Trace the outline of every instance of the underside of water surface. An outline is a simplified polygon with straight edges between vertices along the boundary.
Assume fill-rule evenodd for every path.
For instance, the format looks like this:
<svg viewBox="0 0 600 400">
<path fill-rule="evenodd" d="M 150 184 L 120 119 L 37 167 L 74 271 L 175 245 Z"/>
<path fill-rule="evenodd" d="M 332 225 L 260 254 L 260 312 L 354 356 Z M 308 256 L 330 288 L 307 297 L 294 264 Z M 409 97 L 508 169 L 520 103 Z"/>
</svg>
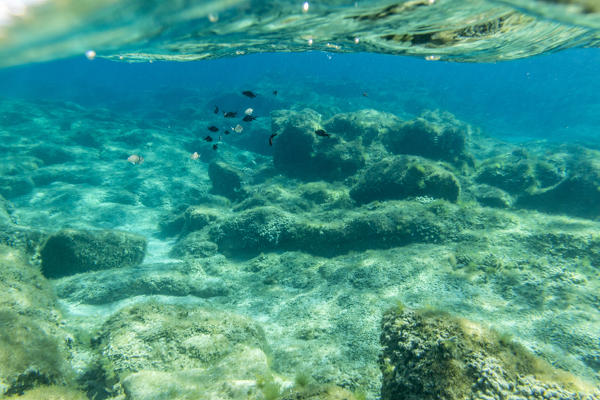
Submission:
<svg viewBox="0 0 600 400">
<path fill-rule="evenodd" d="M 5 0 L 0 9 L 0 398 L 123 400 L 212 399 L 293 400 L 479 400 L 600 399 L 600 55 L 599 50 L 600 7 L 595 0 L 438 0 L 341 2 L 220 1 Z"/>
</svg>

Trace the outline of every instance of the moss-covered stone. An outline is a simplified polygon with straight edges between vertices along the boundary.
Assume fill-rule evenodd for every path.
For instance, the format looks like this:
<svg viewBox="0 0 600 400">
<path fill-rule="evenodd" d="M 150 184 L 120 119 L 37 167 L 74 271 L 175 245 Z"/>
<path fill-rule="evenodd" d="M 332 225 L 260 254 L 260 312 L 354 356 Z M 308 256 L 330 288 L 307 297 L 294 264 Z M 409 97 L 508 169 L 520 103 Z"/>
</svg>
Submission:
<svg viewBox="0 0 600 400">
<path fill-rule="evenodd" d="M 394 154 L 412 154 L 436 160 L 446 161 L 456 165 L 472 165 L 472 158 L 467 151 L 467 140 L 470 134 L 469 126 L 459 121 L 451 113 L 436 111 L 429 111 L 415 119 L 401 124 L 397 129 L 391 130 L 383 135 L 382 140 L 387 149 Z"/>
<path fill-rule="evenodd" d="M 479 204 L 483 206 L 489 207 L 502 208 L 510 208 L 514 201 L 508 193 L 498 188 L 489 185 L 482 184 L 478 185 L 473 185 L 470 190 Z"/>
<path fill-rule="evenodd" d="M 353 112 L 336 114 L 331 118 L 323 123 L 323 127 L 328 131 L 340 135 L 346 140 L 352 140 L 361 138 L 363 144 L 368 145 L 376 138 L 381 135 L 385 135 L 390 132 L 397 131 L 402 121 L 395 115 L 371 109 L 366 109 Z"/>
<path fill-rule="evenodd" d="M 266 339 L 262 328 L 251 320 L 234 314 L 201 308 L 159 304 L 152 302 L 126 308 L 113 315 L 103 326 L 95 343 L 108 368 L 112 369 L 122 382 L 124 392 L 128 399 L 137 400 L 157 399 L 220 398 L 226 399 L 243 398 L 257 398 L 256 377 L 269 374 Z"/>
<path fill-rule="evenodd" d="M 219 161 L 210 162 L 208 169 L 209 177 L 212 183 L 212 193 L 226 197 L 232 201 L 236 201 L 244 198 L 247 194 L 242 185 L 242 175 L 240 171 L 231 166 Z"/>
<path fill-rule="evenodd" d="M 272 133 L 277 135 L 273 140 L 273 159 L 275 167 L 286 175 L 306 180 L 317 180 L 321 179 L 330 181 L 343 179 L 353 174 L 364 165 L 365 161 L 362 146 L 358 141 L 348 142 L 338 135 L 331 134 L 328 138 L 316 135 L 315 131 L 321 128 L 321 116 L 314 111 L 306 109 L 301 112 L 286 110 L 277 111 L 272 113 Z"/>
<path fill-rule="evenodd" d="M 47 238 L 40 251 L 42 266 L 42 272 L 46 277 L 54 278 L 82 272 L 112 268 L 136 266 L 142 262 L 146 252 L 146 239 L 142 236 L 120 231 L 89 231 L 66 229 L 51 235 Z"/>
<path fill-rule="evenodd" d="M 562 213 L 576 216 L 592 218 L 600 216 L 600 160 L 589 157 L 582 156 L 582 159 L 572 166 L 568 173 L 568 176 L 564 178 L 558 183 L 551 187 L 534 190 L 521 196 L 518 201 L 518 206 L 536 209 L 542 211 L 556 213 Z"/>
<path fill-rule="evenodd" d="M 591 388 L 566 372 L 555 369 L 506 337 L 473 322 L 453 317 L 447 314 L 430 310 L 416 311 L 395 307 L 384 314 L 382 322 L 381 344 L 384 348 L 379 362 L 383 377 L 381 399 L 424 400 L 479 398 L 503 399 L 508 398 L 534 399 L 579 398 L 592 400 L 598 398 Z"/>
<path fill-rule="evenodd" d="M 71 379 L 71 370 L 66 360 L 67 352 L 65 341 L 66 333 L 59 328 L 54 294 L 48 283 L 41 275 L 39 270 L 26 262 L 26 256 L 18 250 L 0 245 L 0 396 L 20 394 L 39 385 L 64 384 Z"/>
<path fill-rule="evenodd" d="M 460 185 L 453 173 L 439 165 L 420 157 L 408 156 L 393 156 L 382 160 L 367 168 L 363 173 L 357 183 L 350 192 L 351 197 L 359 203 L 366 203 L 377 200 L 403 199 L 408 197 L 425 196 L 453 201 L 457 201 L 460 191 Z"/>
</svg>

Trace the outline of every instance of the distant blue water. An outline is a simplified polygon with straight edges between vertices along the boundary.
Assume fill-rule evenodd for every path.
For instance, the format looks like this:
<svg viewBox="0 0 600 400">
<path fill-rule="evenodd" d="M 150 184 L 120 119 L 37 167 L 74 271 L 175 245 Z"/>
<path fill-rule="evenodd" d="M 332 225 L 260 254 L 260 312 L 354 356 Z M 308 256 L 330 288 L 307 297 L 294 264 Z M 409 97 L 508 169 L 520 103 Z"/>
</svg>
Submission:
<svg viewBox="0 0 600 400">
<path fill-rule="evenodd" d="M 296 85 L 308 92 L 320 92 L 340 97 L 340 109 L 373 108 L 398 113 L 407 107 L 407 102 L 397 105 L 389 95 L 390 91 L 410 96 L 414 91 L 414 104 L 408 103 L 409 112 L 416 113 L 433 105 L 456 114 L 460 118 L 479 126 L 486 132 L 499 136 L 551 138 L 566 140 L 594 136 L 600 123 L 600 49 L 578 49 L 539 57 L 494 64 L 464 64 L 426 61 L 422 59 L 374 54 L 329 54 L 318 52 L 298 54 L 263 54 L 187 63 L 161 62 L 138 64 L 117 63 L 98 59 L 90 61 L 83 57 L 0 70 L 0 97 L 20 97 L 73 101 L 86 106 L 104 106 L 121 97 L 139 96 L 141 102 L 148 93 L 167 87 L 171 90 L 181 88 L 217 93 L 242 87 L 252 88 L 255 82 L 268 79 L 274 87 Z M 366 91 L 370 100 L 363 105 L 355 100 L 345 105 L 343 99 L 359 95 Z"/>
</svg>

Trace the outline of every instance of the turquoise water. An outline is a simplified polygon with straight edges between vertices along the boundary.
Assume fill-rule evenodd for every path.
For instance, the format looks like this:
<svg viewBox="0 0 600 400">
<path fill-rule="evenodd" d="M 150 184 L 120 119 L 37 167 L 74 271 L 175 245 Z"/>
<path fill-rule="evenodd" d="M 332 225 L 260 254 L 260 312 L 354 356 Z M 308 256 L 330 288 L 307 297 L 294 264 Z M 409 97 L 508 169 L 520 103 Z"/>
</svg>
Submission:
<svg viewBox="0 0 600 400">
<path fill-rule="evenodd" d="M 434 1 L 389 3 L 376 1 L 362 3 L 178 2 L 8 2 L 0 5 L 0 243 L 0 398 L 149 400 L 156 399 L 600 399 L 600 90 L 598 41 L 599 11 L 595 1 Z"/>
</svg>

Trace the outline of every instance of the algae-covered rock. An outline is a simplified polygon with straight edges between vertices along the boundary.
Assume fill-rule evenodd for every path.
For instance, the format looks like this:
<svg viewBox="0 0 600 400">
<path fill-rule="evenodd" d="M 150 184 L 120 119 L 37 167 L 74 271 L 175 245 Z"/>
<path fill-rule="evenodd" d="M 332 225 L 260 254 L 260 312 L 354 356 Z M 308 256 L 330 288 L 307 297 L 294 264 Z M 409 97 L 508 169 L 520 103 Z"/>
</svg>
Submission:
<svg viewBox="0 0 600 400">
<path fill-rule="evenodd" d="M 232 399 L 237 398 L 256 398 L 256 379 L 269 373 L 267 357 L 268 349 L 264 332 L 259 325 L 244 317 L 229 313 L 201 308 L 175 305 L 163 305 L 152 302 L 125 308 L 114 315 L 104 324 L 95 343 L 107 366 L 121 379 L 125 394 L 130 400 L 208 398 Z"/>
<path fill-rule="evenodd" d="M 162 235 L 167 237 L 182 234 L 182 235 L 202 229 L 217 220 L 219 216 L 219 211 L 213 208 L 202 206 L 189 206 L 182 211 L 178 210 L 163 217 L 159 224 Z"/>
<path fill-rule="evenodd" d="M 480 224 L 482 220 L 494 219 L 474 212 L 465 215 L 465 209 L 442 200 L 420 199 L 423 201 L 391 201 L 370 210 L 362 209 L 355 212 L 346 212 L 343 218 L 336 212 L 320 214 L 321 219 L 307 218 L 286 212 L 277 207 L 257 207 L 223 219 L 212 226 L 207 232 L 208 239 L 218 245 L 219 252 L 226 255 L 239 256 L 255 255 L 263 251 L 278 250 L 297 250 L 320 255 L 333 255 L 368 249 L 395 247 L 417 242 L 440 242 L 454 238 L 465 227 Z M 491 224 L 499 222 L 487 221 Z"/>
<path fill-rule="evenodd" d="M 218 250 L 217 244 L 206 240 L 204 234 L 200 232 L 192 232 L 186 236 L 183 240 L 178 241 L 169 254 L 174 257 L 180 258 L 190 256 L 197 258 L 202 257 L 200 258 L 212 256 L 216 254 Z"/>
<path fill-rule="evenodd" d="M 345 140 L 339 135 L 332 134 L 328 137 L 318 136 L 315 132 L 321 128 L 321 116 L 314 111 L 306 109 L 301 112 L 286 110 L 272 112 L 272 133 L 277 135 L 273 140 L 273 160 L 276 168 L 287 175 L 307 180 L 313 180 L 322 179 L 331 181 L 343 179 L 353 174 L 364 165 L 365 161 L 361 144 L 357 141 L 349 142 Z"/>
<path fill-rule="evenodd" d="M 418 196 L 426 196 L 454 201 L 458 199 L 460 188 L 459 182 L 451 172 L 439 165 L 420 157 L 408 156 L 393 156 L 382 160 L 372 165 L 365 170 L 357 183 L 350 192 L 351 197 L 359 203 L 366 203 L 376 200 L 400 199 Z"/>
<path fill-rule="evenodd" d="M 56 299 L 47 281 L 43 278 L 38 269 L 27 263 L 25 255 L 15 248 L 0 246 L 0 396 L 20 394 L 39 385 L 62 384 L 69 380 L 71 371 L 66 360 L 67 355 L 65 341 L 66 333 L 59 328 L 59 315 L 55 308 Z"/>
<path fill-rule="evenodd" d="M 225 220 L 220 224 L 210 228 L 209 233 L 211 240 L 217 244 L 220 250 L 225 251 L 229 250 L 259 252 L 264 250 L 273 249 L 284 246 L 293 241 L 296 223 L 296 220 L 294 216 L 279 209 L 279 208 L 267 206 L 268 207 L 258 207 L 245 211 Z"/>
<path fill-rule="evenodd" d="M 212 183 L 212 193 L 226 197 L 234 201 L 242 199 L 247 195 L 242 186 L 242 175 L 240 171 L 233 167 L 222 162 L 216 161 L 209 164 L 208 171 L 209 176 Z"/>
<path fill-rule="evenodd" d="M 384 135 L 392 131 L 397 131 L 402 121 L 395 115 L 371 109 L 366 109 L 353 112 L 336 114 L 330 119 L 323 123 L 323 127 L 328 131 L 340 135 L 346 140 L 353 140 L 360 137 L 363 143 L 367 145 L 380 135 Z"/>
<path fill-rule="evenodd" d="M 514 399 L 599 399 L 600 393 L 589 393 L 594 390 L 566 372 L 555 369 L 509 339 L 473 322 L 453 317 L 444 313 L 426 310 L 417 312 L 398 307 L 385 313 L 382 320 L 381 342 L 383 349 L 380 359 L 380 366 L 383 376 L 381 395 L 382 400 L 403 400 Z"/>
<path fill-rule="evenodd" d="M 41 386 L 27 391 L 22 395 L 7 397 L 7 399 L 18 400 L 88 400 L 88 396 L 84 393 L 74 388 L 63 386 L 51 385 L 53 386 Z"/>
<path fill-rule="evenodd" d="M 46 277 L 55 278 L 82 272 L 121 267 L 129 267 L 139 265 L 143 260 L 146 249 L 146 239 L 142 236 L 125 232 L 107 230 L 103 231 L 90 231 L 66 229 L 48 236 L 40 251 L 42 271 Z"/>
<path fill-rule="evenodd" d="M 518 201 L 518 206 L 529 208 L 533 208 L 542 211 L 556 213 L 562 213 L 575 216 L 592 218 L 600 216 L 600 163 L 597 159 L 585 157 L 574 165 L 573 165 L 567 176 L 555 185 L 550 187 L 534 190 L 521 196 Z"/>
<path fill-rule="evenodd" d="M 206 276 L 205 274 L 194 274 L 187 270 L 188 266 L 181 263 L 165 264 L 160 263 L 140 266 L 133 268 L 122 268 L 97 271 L 88 273 L 83 276 L 70 276 L 59 279 L 54 282 L 56 292 L 59 297 L 75 303 L 96 304 L 106 304 L 132 297 L 144 295 L 187 296 L 194 296 L 200 298 L 207 298 L 226 295 L 229 290 L 220 278 Z"/>
<path fill-rule="evenodd" d="M 489 185 L 481 184 L 479 185 L 473 185 L 470 189 L 476 199 L 481 206 L 500 208 L 509 208 L 513 205 L 513 200 L 510 195 L 506 192 L 498 188 Z"/>
<path fill-rule="evenodd" d="M 472 165 L 472 157 L 468 154 L 466 146 L 470 131 L 469 126 L 459 121 L 451 113 L 435 111 L 428 111 L 416 119 L 403 123 L 396 130 L 391 130 L 383 135 L 382 141 L 388 150 L 395 154 L 412 154 L 436 160 L 446 161 L 458 165 L 465 164 Z"/>
<path fill-rule="evenodd" d="M 487 160 L 479 167 L 475 179 L 477 182 L 486 184 L 497 187 L 509 193 L 517 195 L 522 194 L 538 185 L 535 174 L 535 168 L 534 161 L 521 153 L 517 153 L 513 152 Z"/>
</svg>

